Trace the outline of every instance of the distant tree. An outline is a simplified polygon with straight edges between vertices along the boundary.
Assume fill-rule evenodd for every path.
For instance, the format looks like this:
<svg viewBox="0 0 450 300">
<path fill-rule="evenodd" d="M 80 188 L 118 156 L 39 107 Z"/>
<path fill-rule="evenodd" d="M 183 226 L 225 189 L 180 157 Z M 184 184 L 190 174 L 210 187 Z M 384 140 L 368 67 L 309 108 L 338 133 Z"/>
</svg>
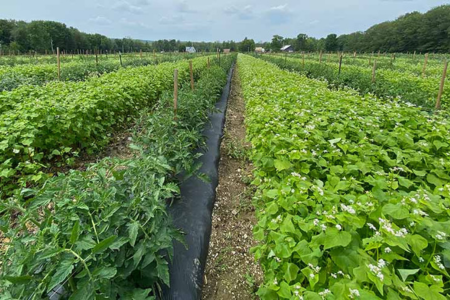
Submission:
<svg viewBox="0 0 450 300">
<path fill-rule="evenodd" d="M 16 22 L 12 20 L 6 20 L 0 19 L 0 42 L 2 45 L 6 45 L 10 43 L 12 38 L 12 32 L 16 25 Z"/>
<path fill-rule="evenodd" d="M 337 51 L 338 49 L 338 44 L 337 35 L 335 34 L 329 34 L 325 40 L 325 50 L 328 51 Z"/>
<path fill-rule="evenodd" d="M 278 35 L 274 35 L 272 39 L 272 41 L 270 47 L 272 51 L 280 51 L 280 50 L 283 46 L 283 37 Z"/>
<path fill-rule="evenodd" d="M 295 51 L 304 51 L 308 50 L 307 47 L 308 36 L 305 34 L 298 34 L 296 38 L 295 40 L 294 38 L 293 46 Z"/>
<path fill-rule="evenodd" d="M 246 36 L 245 38 L 241 43 L 240 41 L 239 50 L 241 52 L 253 52 L 255 49 L 255 43 L 253 39 L 248 39 Z"/>
</svg>

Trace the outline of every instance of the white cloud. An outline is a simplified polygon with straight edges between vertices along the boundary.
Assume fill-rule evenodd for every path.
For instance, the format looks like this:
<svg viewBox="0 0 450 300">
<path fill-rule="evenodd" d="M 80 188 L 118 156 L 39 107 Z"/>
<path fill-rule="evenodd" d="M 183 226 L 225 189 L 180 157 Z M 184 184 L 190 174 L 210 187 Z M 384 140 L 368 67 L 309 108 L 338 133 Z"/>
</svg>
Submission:
<svg viewBox="0 0 450 300">
<path fill-rule="evenodd" d="M 133 21 L 126 18 L 121 18 L 119 21 L 119 23 L 125 26 L 134 27 L 149 28 L 151 27 L 141 22 Z"/>
<path fill-rule="evenodd" d="M 136 5 L 145 6 L 149 5 L 151 4 L 151 0 L 137 0 L 134 2 Z"/>
<path fill-rule="evenodd" d="M 89 19 L 90 24 L 91 23 L 94 23 L 100 25 L 108 25 L 112 24 L 112 21 L 105 17 L 99 16 L 97 16 L 97 17 Z"/>
<path fill-rule="evenodd" d="M 142 13 L 142 8 L 137 6 L 133 5 L 126 1 L 117 1 L 112 7 L 112 9 L 122 12 L 128 12 L 134 14 L 138 14 Z"/>
<path fill-rule="evenodd" d="M 180 25 L 181 22 L 182 24 L 185 20 L 184 16 L 181 14 L 173 14 L 175 15 L 165 16 L 164 16 L 159 19 L 159 23 L 161 24 L 168 25 Z"/>
<path fill-rule="evenodd" d="M 287 4 L 276 6 L 270 8 L 266 13 L 266 17 L 269 21 L 271 23 L 277 25 L 284 24 L 290 22 L 292 15 L 293 15 Z"/>
<path fill-rule="evenodd" d="M 241 8 L 237 8 L 237 7 L 233 5 L 224 9 L 224 12 L 229 15 L 237 16 L 239 19 L 244 20 L 249 20 L 255 17 L 254 12 L 253 14 L 252 6 L 250 5 L 245 6 Z"/>
<path fill-rule="evenodd" d="M 283 4 L 285 5 L 274 6 L 276 7 L 272 7 L 268 10 L 273 11 L 279 11 L 283 12 L 287 11 L 287 4 Z"/>
<path fill-rule="evenodd" d="M 191 8 L 186 0 L 179 0 L 176 4 L 175 9 L 176 7 L 176 11 L 183 13 L 192 13 L 197 12 Z"/>
</svg>

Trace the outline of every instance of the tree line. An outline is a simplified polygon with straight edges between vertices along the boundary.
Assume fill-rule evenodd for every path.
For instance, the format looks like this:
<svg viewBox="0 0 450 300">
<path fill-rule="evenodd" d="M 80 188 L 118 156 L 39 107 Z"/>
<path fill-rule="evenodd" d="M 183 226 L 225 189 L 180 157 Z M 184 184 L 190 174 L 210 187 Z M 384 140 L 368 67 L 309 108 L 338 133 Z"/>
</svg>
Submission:
<svg viewBox="0 0 450 300">
<path fill-rule="evenodd" d="M 76 52 L 80 50 L 85 50 L 122 51 L 126 52 L 132 50 L 140 49 L 148 47 L 148 43 L 130 38 L 116 39 L 112 39 L 100 34 L 90 34 L 82 32 L 77 29 L 72 27 L 68 27 L 63 23 L 51 21 L 36 21 L 28 22 L 12 20 L 0 19 L 0 47 L 2 52 L 6 54 L 10 52 L 18 53 L 26 53 L 30 51 L 35 51 L 39 53 L 50 52 L 54 52 L 57 46 L 61 51 L 70 52 Z"/>
<path fill-rule="evenodd" d="M 105 52 L 122 51 L 120 52 L 154 51 L 152 50 L 170 52 L 177 51 L 181 52 L 185 51 L 187 46 L 194 46 L 197 51 L 216 51 L 217 48 L 238 51 L 238 43 L 233 41 L 215 42 L 184 42 L 177 40 L 169 40 L 145 41 L 128 38 L 116 39 L 109 38 L 100 34 L 90 34 L 82 32 L 77 29 L 72 27 L 68 27 L 63 23 L 51 21 L 36 21 L 28 22 L 12 20 L 0 19 L 0 51 L 4 54 L 15 53 L 27 53 L 34 50 L 38 53 L 52 53 L 56 51 L 56 46 L 67 53 L 76 53 L 79 51 L 92 51 L 97 50 Z"/>
<path fill-rule="evenodd" d="M 450 52 L 450 5 L 442 5 L 423 14 L 419 12 L 414 12 L 404 15 L 393 21 L 384 22 L 373 26 L 365 31 L 342 35 L 330 34 L 325 38 L 318 39 L 302 33 L 293 38 L 285 38 L 279 35 L 274 35 L 271 41 L 258 43 L 251 39 L 246 38 L 240 42 L 230 41 L 218 42 L 185 42 L 177 40 L 160 40 L 151 42 L 128 38 L 118 39 L 112 39 L 100 34 L 89 34 L 82 32 L 75 28 L 69 27 L 62 23 L 51 21 L 35 21 L 29 22 L 0 19 L 0 51 L 5 54 L 9 52 L 18 53 L 26 53 L 30 51 L 35 51 L 40 53 L 49 52 L 54 52 L 57 47 L 68 53 L 87 50 L 118 51 L 126 52 L 147 51 L 184 52 L 187 46 L 194 46 L 197 51 L 208 52 L 216 51 L 216 49 L 228 49 L 232 51 L 251 52 L 258 46 L 273 51 L 278 51 L 285 45 L 291 45 L 294 51 L 322 51 L 395 52 Z"/>
<path fill-rule="evenodd" d="M 425 13 L 415 12 L 409 13 L 400 17 L 393 21 L 384 22 L 373 26 L 364 32 L 357 32 L 338 36 L 335 34 L 330 34 L 325 38 L 318 39 L 301 34 L 294 38 L 284 38 L 278 35 L 274 36 L 271 42 L 265 43 L 262 45 L 273 51 L 278 51 L 284 45 L 291 45 L 294 51 L 320 51 L 373 52 L 381 51 L 382 52 L 429 52 L 446 53 L 450 51 L 450 5 L 443 5 L 432 9 Z"/>
</svg>

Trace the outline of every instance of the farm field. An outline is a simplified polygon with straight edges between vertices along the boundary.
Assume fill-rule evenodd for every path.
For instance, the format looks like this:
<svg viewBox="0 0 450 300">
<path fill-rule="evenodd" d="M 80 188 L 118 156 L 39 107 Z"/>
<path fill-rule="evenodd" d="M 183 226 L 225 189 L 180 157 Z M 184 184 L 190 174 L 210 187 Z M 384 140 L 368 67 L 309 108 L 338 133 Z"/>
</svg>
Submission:
<svg viewBox="0 0 450 300">
<path fill-rule="evenodd" d="M 380 97 L 401 97 L 404 101 L 427 108 L 434 108 L 437 98 L 444 67 L 444 63 L 438 64 L 432 69 L 436 75 L 428 74 L 423 77 L 416 72 L 417 68 L 414 64 L 406 64 L 405 70 L 397 70 L 396 67 L 382 68 L 376 70 L 375 76 L 373 76 L 373 65 L 375 58 L 372 59 L 372 64 L 362 65 L 348 62 L 353 60 L 350 58 L 344 59 L 341 67 L 341 71 L 339 74 L 339 58 L 336 63 L 336 55 L 333 55 L 333 61 L 327 62 L 324 56 L 321 63 L 319 57 L 306 59 L 295 57 L 296 58 L 264 55 L 258 57 L 264 60 L 272 62 L 283 68 L 293 70 L 312 78 L 323 78 L 333 85 L 339 87 L 347 86 L 360 91 L 363 94 L 368 93 L 372 93 Z M 447 89 L 443 91 L 441 101 L 445 108 L 448 104 L 450 97 L 450 91 Z M 450 84 L 448 77 L 445 79 L 446 85 Z"/>
<path fill-rule="evenodd" d="M 44 171 L 50 162 L 59 166 L 72 164 L 80 150 L 91 152 L 95 151 L 106 145 L 112 130 L 130 122 L 132 116 L 141 109 L 152 106 L 161 94 L 172 87 L 171 79 L 175 68 L 179 68 L 179 80 L 182 85 L 189 80 L 189 61 L 182 61 L 173 63 L 164 63 L 154 66 L 127 68 L 96 78 L 91 78 L 83 82 L 55 82 L 42 86 L 27 86 L 0 94 L 0 134 L 1 138 L 0 155 L 1 161 L 0 174 L 2 178 L 0 184 L 2 197 L 19 188 L 42 181 L 48 177 Z M 194 79 L 207 65 L 207 57 L 192 59 Z"/>
<path fill-rule="evenodd" d="M 132 154 L 120 157 L 105 158 L 83 170 L 74 170 L 49 179 L 44 186 L 22 189 L 21 193 L 4 199 L 2 203 L 2 224 L 13 222 L 2 234 L 2 257 L 4 261 L 0 286 L 6 299 L 39 298 L 46 296 L 54 296 L 64 290 L 69 293 L 71 299 L 91 299 L 97 296 L 128 299 L 152 299 L 162 284 L 169 284 L 167 256 L 171 257 L 172 239 L 182 239 L 180 233 L 172 224 L 166 213 L 166 201 L 177 197 L 179 192 L 177 174 L 186 170 L 195 171 L 194 160 L 196 156 L 193 150 L 203 144 L 203 137 L 200 132 L 226 81 L 226 75 L 236 56 L 229 55 L 218 60 L 210 56 L 210 67 L 206 57 L 192 60 L 195 77 L 195 90 L 188 84 L 189 70 L 187 61 L 123 70 L 133 83 L 136 92 L 125 85 L 118 87 L 129 95 L 126 99 L 136 99 L 134 109 L 139 112 L 135 117 L 135 124 L 130 138 Z M 174 94 L 165 87 L 173 85 L 173 80 L 165 72 L 172 73 L 177 68 L 181 87 L 178 91 L 178 107 L 175 114 L 172 105 Z M 138 274 L 147 281 L 145 286 L 135 280 L 131 274 Z M 116 77 L 112 73 L 104 76 Z M 113 102 L 118 104 L 117 95 Z M 108 81 L 112 84 L 118 81 Z"/>
<path fill-rule="evenodd" d="M 247 237 L 233 239 L 233 244 L 223 244 L 229 237 L 218 232 L 213 234 L 216 251 L 223 261 L 221 266 L 214 261 L 207 273 L 213 280 L 207 288 L 208 300 L 223 283 L 230 290 L 221 292 L 225 298 L 233 294 L 243 299 L 258 297 L 262 299 L 432 299 L 445 299 L 449 286 L 450 253 L 447 248 L 450 186 L 449 177 L 450 126 L 445 110 L 433 113 L 432 105 L 414 105 L 408 93 L 383 95 L 376 89 L 369 93 L 356 84 L 365 84 L 367 68 L 357 64 L 348 66 L 338 76 L 335 64 L 294 57 L 270 56 L 255 57 L 239 54 L 232 89 L 237 89 L 246 109 L 239 113 L 247 129 L 246 140 L 225 139 L 223 147 L 228 163 L 247 170 L 246 176 L 239 172 L 232 175 L 240 191 L 239 203 L 221 203 L 231 211 L 220 213 L 221 218 L 236 215 L 224 228 L 241 227 Z M 64 291 L 74 299 L 83 299 L 101 295 L 112 297 L 155 297 L 170 280 L 168 269 L 174 240 L 183 241 L 184 237 L 173 225 L 166 211 L 167 200 L 179 198 L 179 173 L 196 174 L 194 150 L 205 141 L 200 133 L 217 98 L 236 55 L 207 55 L 185 60 L 180 55 L 168 62 L 118 69 L 98 77 L 89 77 L 82 81 L 50 82 L 43 85 L 26 85 L 0 93 L 1 168 L 2 223 L 7 226 L 2 232 L 0 247 L 6 264 L 0 286 L 11 297 L 43 297 Z M 126 128 L 125 147 L 111 157 L 99 158 L 93 164 L 72 168 L 79 156 L 99 152 L 110 144 L 111 135 Z M 234 249 L 247 249 L 248 253 L 234 259 L 235 276 L 242 282 L 233 286 L 233 279 L 225 279 L 227 258 Z M 178 69 L 179 105 L 175 116 L 172 106 L 173 70 Z M 380 68 L 376 87 L 392 83 L 392 77 L 382 77 L 397 71 Z M 419 76 L 406 72 L 412 79 L 403 85 L 439 78 Z M 131 274 L 143 276 L 148 283 L 141 287 Z M 343 74 L 348 70 L 361 75 L 362 81 Z M 227 201 L 226 193 L 218 189 L 223 201 Z M 254 256 L 256 264 L 250 264 L 247 255 Z M 192 92 L 189 61 L 195 88 Z"/>
<path fill-rule="evenodd" d="M 300 1 L 226 1 L 147 0 L 77 1 L 24 0 L 3 2 L 0 11 L 0 300 L 450 300 L 450 15 L 450 4 L 446 0 Z"/>
<path fill-rule="evenodd" d="M 164 62 L 173 62 L 184 59 L 192 59 L 200 55 L 168 54 L 159 54 L 150 56 L 128 55 L 121 55 L 97 56 L 89 55 L 88 57 L 82 56 L 77 56 L 73 58 L 61 58 L 60 81 L 82 81 L 88 78 L 101 76 L 103 74 L 116 71 L 122 67 L 134 67 L 158 64 Z M 56 59 L 47 58 L 40 63 L 17 64 L 13 66 L 0 66 L 0 92 L 5 91 L 9 91 L 24 85 L 43 85 L 49 82 L 58 80 L 58 71 Z M 0 57 L 0 62 L 6 59 Z"/>
<path fill-rule="evenodd" d="M 348 65 L 366 67 L 372 69 L 375 61 L 377 62 L 377 69 L 385 69 L 404 72 L 426 77 L 441 77 L 445 59 L 449 58 L 445 55 L 439 54 L 421 54 L 383 53 L 379 55 L 376 53 L 371 54 L 357 53 L 341 53 L 322 53 L 322 61 L 331 64 L 335 63 L 338 64 L 340 59 L 340 54 L 343 54 L 343 66 Z M 320 61 L 320 53 L 304 53 L 305 60 L 314 61 Z M 303 59 L 303 53 L 295 53 L 293 54 L 288 54 L 288 57 Z M 275 54 L 278 56 L 282 56 L 282 54 Z"/>
<path fill-rule="evenodd" d="M 450 261 L 447 247 L 449 231 L 448 226 L 449 197 L 448 172 L 449 122 L 439 115 L 431 115 L 418 108 L 409 106 L 397 100 L 380 99 L 369 95 L 362 96 L 349 90 L 331 91 L 326 83 L 282 70 L 272 64 L 240 54 L 238 63 L 243 92 L 247 106 L 247 129 L 252 148 L 251 158 L 256 169 L 254 183 L 259 188 L 254 200 L 259 220 L 253 235 L 261 243 L 252 250 L 264 269 L 265 279 L 257 294 L 263 299 L 292 299 L 300 297 L 307 299 L 349 299 L 357 297 L 364 299 L 398 298 L 445 299 L 449 286 L 447 269 Z"/>
</svg>

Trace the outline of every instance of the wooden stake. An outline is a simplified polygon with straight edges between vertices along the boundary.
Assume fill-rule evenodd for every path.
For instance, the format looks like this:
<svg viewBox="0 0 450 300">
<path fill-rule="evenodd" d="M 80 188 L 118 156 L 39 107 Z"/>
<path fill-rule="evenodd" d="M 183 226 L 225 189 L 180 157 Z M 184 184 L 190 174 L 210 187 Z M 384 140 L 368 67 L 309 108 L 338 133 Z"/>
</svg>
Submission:
<svg viewBox="0 0 450 300">
<path fill-rule="evenodd" d="M 140 59 L 142 59 L 142 48 L 140 51 Z"/>
<path fill-rule="evenodd" d="M 376 59 L 374 62 L 372 73 L 372 83 L 375 83 L 376 79 Z"/>
<path fill-rule="evenodd" d="M 415 61 L 416 57 L 416 51 L 414 51 L 413 58 Z"/>
<path fill-rule="evenodd" d="M 435 108 L 437 109 L 441 109 L 441 98 L 443 93 L 446 76 L 448 67 L 448 62 L 446 59 L 444 63 L 444 68 L 442 77 L 440 85 L 439 91 Z"/>
<path fill-rule="evenodd" d="M 342 64 L 343 56 L 341 53 L 339 60 L 339 76 L 341 74 L 341 70 Z"/>
<path fill-rule="evenodd" d="M 208 70 L 210 67 L 210 59 L 208 56 L 207 64 Z"/>
<path fill-rule="evenodd" d="M 302 66 L 304 70 L 305 67 L 305 53 L 303 53 L 302 58 Z"/>
<path fill-rule="evenodd" d="M 177 117 L 177 110 L 178 92 L 178 69 L 175 69 L 174 72 L 174 118 L 176 121 Z"/>
<path fill-rule="evenodd" d="M 190 76 L 191 86 L 191 90 L 194 91 L 194 81 L 193 72 L 192 61 L 189 61 Z"/>
<path fill-rule="evenodd" d="M 428 61 L 428 55 L 430 54 L 426 53 L 425 56 L 425 60 L 422 72 L 422 77 L 424 78 L 426 74 L 426 69 Z"/>
<path fill-rule="evenodd" d="M 59 82 L 61 80 L 60 71 L 60 50 L 58 46 L 57 48 L 57 70 L 58 78 Z"/>
<path fill-rule="evenodd" d="M 98 69 L 98 50 L 95 51 L 96 66 Z"/>
<path fill-rule="evenodd" d="M 122 59 L 122 55 L 120 51 L 119 54 L 119 58 L 121 67 L 123 67 Z"/>
<path fill-rule="evenodd" d="M 320 54 L 319 61 L 320 65 L 322 62 L 322 58 L 323 54 L 321 49 Z"/>
</svg>

